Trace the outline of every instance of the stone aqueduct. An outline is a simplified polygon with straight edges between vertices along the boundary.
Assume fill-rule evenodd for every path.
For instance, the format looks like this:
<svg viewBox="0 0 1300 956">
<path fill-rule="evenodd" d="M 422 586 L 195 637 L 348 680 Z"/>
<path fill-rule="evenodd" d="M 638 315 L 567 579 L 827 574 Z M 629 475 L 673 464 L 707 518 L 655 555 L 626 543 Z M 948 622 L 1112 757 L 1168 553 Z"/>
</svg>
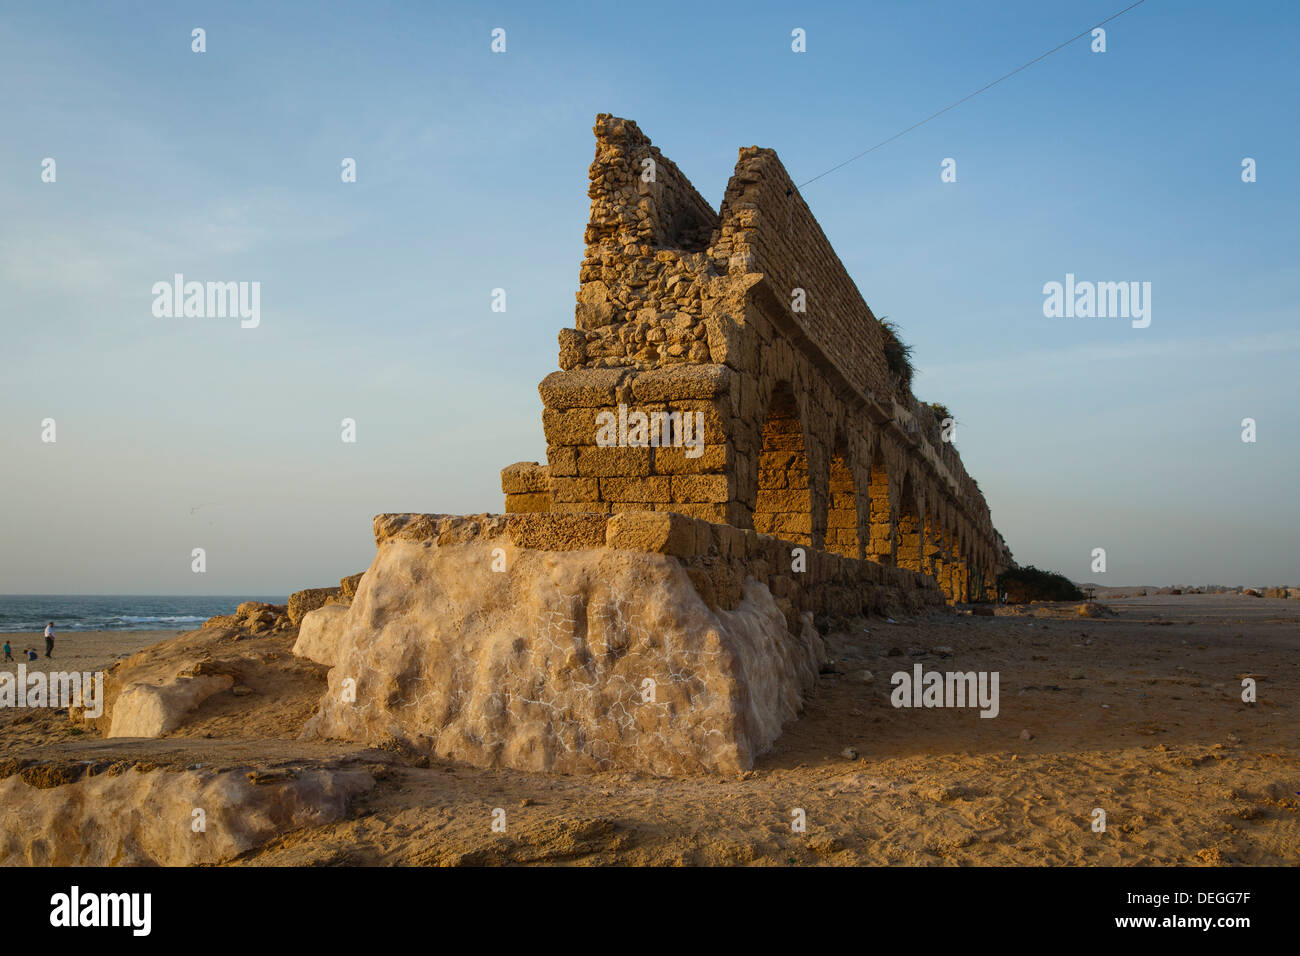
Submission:
<svg viewBox="0 0 1300 956">
<path fill-rule="evenodd" d="M 560 332 L 559 368 L 540 384 L 548 464 L 518 463 L 502 471 L 507 512 L 579 512 L 670 511 L 775 536 L 790 542 L 932 576 L 951 602 L 993 599 L 995 576 L 1013 562 L 979 488 L 941 432 L 943 413 L 912 396 L 906 354 L 890 327 L 875 318 L 773 150 L 744 147 L 717 213 L 632 121 L 601 114 L 595 126 L 597 150 L 590 172 L 591 209 L 574 326 Z M 697 455 L 664 441 L 656 447 L 612 446 L 597 440 L 597 415 L 624 407 L 664 418 L 690 413 L 704 424 L 704 451 Z"/>
</svg>

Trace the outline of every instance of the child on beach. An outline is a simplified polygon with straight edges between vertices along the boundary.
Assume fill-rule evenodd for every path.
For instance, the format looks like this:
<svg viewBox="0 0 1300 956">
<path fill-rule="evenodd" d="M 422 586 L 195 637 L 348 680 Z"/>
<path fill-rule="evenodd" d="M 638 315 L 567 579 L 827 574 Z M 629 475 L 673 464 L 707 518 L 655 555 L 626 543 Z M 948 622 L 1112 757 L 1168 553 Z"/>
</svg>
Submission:
<svg viewBox="0 0 1300 956">
<path fill-rule="evenodd" d="M 27 648 L 26 653 L 29 661 L 33 662 L 38 660 L 39 655 L 37 654 L 36 650 L 31 648 Z"/>
<path fill-rule="evenodd" d="M 10 662 L 15 661 L 12 655 L 11 646 L 8 640 L 5 640 L 3 647 L 4 655 L 4 660 Z"/>
</svg>

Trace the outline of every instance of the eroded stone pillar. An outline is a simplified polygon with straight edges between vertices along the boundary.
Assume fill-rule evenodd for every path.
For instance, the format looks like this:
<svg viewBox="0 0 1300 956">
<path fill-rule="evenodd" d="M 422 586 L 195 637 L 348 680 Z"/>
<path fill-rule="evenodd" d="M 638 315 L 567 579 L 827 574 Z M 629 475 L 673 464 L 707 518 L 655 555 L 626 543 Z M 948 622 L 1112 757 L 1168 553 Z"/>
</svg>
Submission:
<svg viewBox="0 0 1300 956">
<path fill-rule="evenodd" d="M 899 519 L 897 563 L 899 567 L 918 572 L 925 571 L 924 560 L 923 527 L 922 521 L 914 511 L 907 509 L 905 504 L 905 508 Z"/>
<path fill-rule="evenodd" d="M 926 515 L 924 525 L 923 558 L 923 571 L 934 579 L 937 583 L 939 579 L 938 558 L 941 548 L 938 536 L 935 515 L 931 512 Z"/>
<path fill-rule="evenodd" d="M 832 457 L 829 472 L 829 504 L 827 518 L 826 549 L 840 555 L 855 558 L 862 558 L 862 551 L 859 536 L 857 494 L 852 474 L 845 462 L 843 454 L 838 454 Z"/>
<path fill-rule="evenodd" d="M 886 566 L 894 566 L 896 562 L 896 523 L 894 510 L 889 491 L 890 485 L 889 479 L 882 464 L 877 463 L 872 469 L 869 486 L 870 504 L 870 529 L 867 558 Z"/>
<path fill-rule="evenodd" d="M 969 567 L 960 549 L 954 564 L 954 584 L 953 593 L 955 602 L 963 603 L 969 601 Z"/>
<path fill-rule="evenodd" d="M 812 522 L 809 472 L 802 427 L 795 402 L 788 391 L 783 389 L 774 394 L 763 430 L 763 441 L 758 466 L 758 494 L 753 518 L 755 530 L 803 545 L 812 545 Z"/>
<path fill-rule="evenodd" d="M 950 532 L 942 528 L 940 532 L 941 549 L 937 557 L 939 573 L 938 583 L 950 602 L 954 602 L 956 598 L 956 569 L 955 540 Z"/>
</svg>

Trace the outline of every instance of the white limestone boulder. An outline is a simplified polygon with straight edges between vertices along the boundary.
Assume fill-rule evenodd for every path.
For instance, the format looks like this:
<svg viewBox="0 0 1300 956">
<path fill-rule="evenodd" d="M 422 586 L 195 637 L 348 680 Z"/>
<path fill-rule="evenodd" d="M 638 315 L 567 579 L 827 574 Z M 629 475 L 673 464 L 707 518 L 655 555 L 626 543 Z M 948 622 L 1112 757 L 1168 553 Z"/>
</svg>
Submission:
<svg viewBox="0 0 1300 956">
<path fill-rule="evenodd" d="M 459 541 L 430 539 L 384 537 L 349 609 L 314 621 L 301 652 L 315 660 L 331 658 L 328 689 L 303 735 L 378 744 L 396 739 L 433 754 L 471 764 L 557 772 L 629 769 L 662 775 L 747 769 L 796 715 L 815 686 L 824 648 L 807 615 L 796 636 L 766 585 L 748 578 L 734 610 L 712 609 L 701 599 L 681 560 L 669 555 L 603 547 L 556 551 L 519 547 L 506 536 Z"/>
</svg>

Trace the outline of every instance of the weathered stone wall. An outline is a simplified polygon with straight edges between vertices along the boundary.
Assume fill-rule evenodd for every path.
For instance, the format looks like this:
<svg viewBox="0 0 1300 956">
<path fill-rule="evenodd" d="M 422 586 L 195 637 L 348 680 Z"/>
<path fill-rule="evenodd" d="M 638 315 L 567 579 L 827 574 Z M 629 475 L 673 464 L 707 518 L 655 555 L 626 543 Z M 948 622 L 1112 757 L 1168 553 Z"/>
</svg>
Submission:
<svg viewBox="0 0 1300 956">
<path fill-rule="evenodd" d="M 884 355 L 884 333 L 773 150 L 743 147 L 721 208 L 722 229 L 714 249 L 716 263 L 725 262 L 729 273 L 759 274 L 780 304 L 778 321 L 794 323 L 798 327 L 803 351 L 821 372 L 842 378 L 858 394 L 887 396 L 901 388 L 896 376 L 890 374 Z M 805 312 L 790 308 L 796 288 L 805 291 Z"/>
<path fill-rule="evenodd" d="M 590 170 L 591 213 L 585 236 L 587 249 L 581 268 L 575 331 L 561 335 L 561 367 L 620 365 L 639 362 L 648 365 L 677 361 L 708 361 L 701 320 L 709 306 L 704 296 L 708 265 L 703 250 L 717 226 L 718 216 L 678 169 L 629 121 L 602 116 L 597 121 L 597 153 Z"/>
<path fill-rule="evenodd" d="M 630 510 L 670 510 L 742 527 L 752 525 L 747 513 L 735 504 L 734 449 L 725 432 L 733 420 L 731 370 L 724 366 L 684 365 L 640 371 L 633 368 L 578 369 L 551 374 L 541 385 L 544 409 L 543 425 L 547 439 L 550 511 L 615 513 Z M 703 454 L 693 458 L 685 447 L 601 447 L 596 443 L 597 417 L 602 411 L 617 416 L 620 405 L 649 415 L 658 412 L 692 413 L 703 426 Z"/>
<path fill-rule="evenodd" d="M 642 510 L 675 512 L 932 575 L 953 600 L 992 597 L 992 580 L 1011 560 L 984 500 L 951 444 L 942 441 L 939 416 L 916 399 L 885 357 L 886 332 L 872 313 L 773 151 L 743 148 L 718 214 L 631 121 L 601 115 L 595 128 L 598 149 L 590 171 L 591 210 L 573 328 L 560 332 L 560 370 L 540 384 L 549 463 L 513 465 L 502 473 L 508 511 L 614 514 Z M 599 415 L 636 415 L 697 415 L 704 433 L 701 454 L 622 428 L 615 447 L 598 438 Z M 800 289 L 806 312 L 793 308 Z"/>
</svg>

